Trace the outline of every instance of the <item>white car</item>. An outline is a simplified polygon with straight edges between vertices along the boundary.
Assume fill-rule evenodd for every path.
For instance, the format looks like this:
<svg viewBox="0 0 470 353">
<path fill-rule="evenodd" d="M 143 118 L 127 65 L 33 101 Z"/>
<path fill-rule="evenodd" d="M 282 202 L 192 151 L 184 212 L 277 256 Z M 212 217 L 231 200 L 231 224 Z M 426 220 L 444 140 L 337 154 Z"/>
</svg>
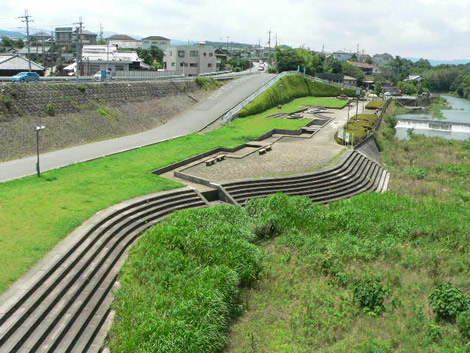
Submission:
<svg viewBox="0 0 470 353">
<path fill-rule="evenodd" d="M 377 98 L 379 97 L 375 94 L 370 94 L 369 93 L 368 98 Z"/>
<path fill-rule="evenodd" d="M 112 78 L 111 70 L 110 72 L 109 69 L 106 73 L 105 78 L 102 77 L 102 71 L 99 71 L 92 77 L 96 80 L 111 80 Z"/>
</svg>

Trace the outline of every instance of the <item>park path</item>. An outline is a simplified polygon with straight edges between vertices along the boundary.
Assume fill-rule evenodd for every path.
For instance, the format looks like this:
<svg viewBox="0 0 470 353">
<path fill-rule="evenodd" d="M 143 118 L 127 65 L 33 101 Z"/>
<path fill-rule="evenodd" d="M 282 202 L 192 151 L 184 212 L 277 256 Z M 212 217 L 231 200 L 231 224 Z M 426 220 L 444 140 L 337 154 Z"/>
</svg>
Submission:
<svg viewBox="0 0 470 353">
<path fill-rule="evenodd" d="M 275 76 L 271 74 L 255 74 L 239 78 L 223 86 L 214 92 L 204 101 L 199 103 L 187 111 L 172 119 L 166 124 L 145 132 L 113 139 L 81 145 L 51 152 L 41 154 L 40 158 L 41 172 L 46 171 L 89 160 L 129 150 L 186 135 L 199 131 L 220 117 L 226 112 L 257 90 Z M 36 156 L 24 158 L 0 163 L 0 182 L 16 179 L 36 173 Z"/>
</svg>

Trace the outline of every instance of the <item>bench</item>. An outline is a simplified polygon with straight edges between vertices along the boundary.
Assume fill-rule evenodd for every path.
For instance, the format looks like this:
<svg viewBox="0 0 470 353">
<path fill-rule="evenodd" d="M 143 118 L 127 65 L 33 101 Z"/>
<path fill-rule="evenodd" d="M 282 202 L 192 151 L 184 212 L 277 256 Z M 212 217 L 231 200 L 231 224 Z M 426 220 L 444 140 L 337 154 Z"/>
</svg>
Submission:
<svg viewBox="0 0 470 353">
<path fill-rule="evenodd" d="M 215 157 L 217 161 L 221 161 L 225 159 L 226 154 L 220 154 Z"/>
<path fill-rule="evenodd" d="M 263 154 L 267 152 L 267 151 L 271 151 L 272 149 L 272 145 L 267 145 L 265 146 L 260 149 L 259 148 L 259 152 L 258 150 L 259 154 Z"/>
<path fill-rule="evenodd" d="M 215 163 L 216 159 L 217 158 L 213 157 L 209 159 L 208 158 L 205 162 L 207 167 L 208 166 L 213 165 Z"/>
</svg>

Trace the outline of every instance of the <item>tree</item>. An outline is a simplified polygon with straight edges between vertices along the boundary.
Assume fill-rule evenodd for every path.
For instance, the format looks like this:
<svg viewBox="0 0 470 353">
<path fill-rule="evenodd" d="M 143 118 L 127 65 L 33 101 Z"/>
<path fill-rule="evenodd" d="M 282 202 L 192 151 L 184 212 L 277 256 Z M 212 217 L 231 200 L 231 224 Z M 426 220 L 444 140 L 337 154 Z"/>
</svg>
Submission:
<svg viewBox="0 0 470 353">
<path fill-rule="evenodd" d="M 292 70 L 297 70 L 303 63 L 302 57 L 293 49 L 289 47 L 282 48 L 277 46 L 274 51 L 274 58 L 279 73 L 280 72 Z"/>
<path fill-rule="evenodd" d="M 11 38 L 6 37 L 2 37 L 2 46 L 7 47 L 11 47 L 15 46 L 13 44 L 13 40 L 9 39 Z"/>
</svg>

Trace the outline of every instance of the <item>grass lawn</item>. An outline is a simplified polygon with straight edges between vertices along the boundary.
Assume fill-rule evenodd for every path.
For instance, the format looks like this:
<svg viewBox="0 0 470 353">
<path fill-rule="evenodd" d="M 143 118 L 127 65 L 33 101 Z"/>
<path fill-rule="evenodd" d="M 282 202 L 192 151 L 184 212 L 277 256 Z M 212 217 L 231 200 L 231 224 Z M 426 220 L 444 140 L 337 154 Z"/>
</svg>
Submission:
<svg viewBox="0 0 470 353">
<path fill-rule="evenodd" d="M 388 102 L 384 101 L 383 101 L 376 100 L 368 102 L 368 103 L 365 108 L 368 109 L 376 109 L 381 108 Z"/>
<path fill-rule="evenodd" d="M 238 119 L 229 125 L 217 130 L 203 134 L 194 134 L 152 146 L 120 154 L 43 173 L 42 178 L 32 176 L 0 184 L 0 274 L 0 293 L 6 290 L 8 286 L 22 275 L 54 246 L 84 221 L 100 210 L 127 199 L 142 195 L 183 186 L 182 184 L 150 174 L 151 170 L 164 166 L 220 146 L 233 147 L 260 135 L 274 128 L 297 129 L 305 124 L 305 120 L 295 121 L 254 117 L 252 118 Z"/>
<path fill-rule="evenodd" d="M 345 100 L 341 100 L 334 98 L 312 97 L 303 97 L 295 99 L 290 102 L 283 105 L 281 109 L 275 107 L 267 110 L 261 113 L 252 116 L 261 117 L 266 117 L 278 113 L 282 113 L 289 114 L 300 110 L 308 106 L 320 106 L 332 108 L 342 108 L 349 103 Z"/>
</svg>

